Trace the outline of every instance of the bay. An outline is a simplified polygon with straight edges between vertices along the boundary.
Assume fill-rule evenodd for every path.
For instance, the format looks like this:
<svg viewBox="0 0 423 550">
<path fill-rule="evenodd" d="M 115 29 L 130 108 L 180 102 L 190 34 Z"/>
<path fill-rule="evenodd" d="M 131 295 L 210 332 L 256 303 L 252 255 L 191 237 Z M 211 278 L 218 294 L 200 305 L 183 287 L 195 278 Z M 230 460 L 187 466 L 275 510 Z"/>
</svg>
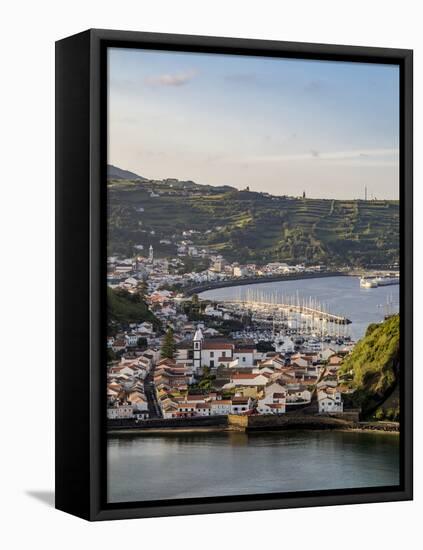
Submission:
<svg viewBox="0 0 423 550">
<path fill-rule="evenodd" d="M 287 431 L 250 434 L 235 432 L 207 433 L 177 433 L 166 435 L 130 435 L 108 436 L 108 502 L 121 502 L 253 494 L 300 491 L 390 486 L 399 485 L 399 434 L 327 431 Z"/>
<path fill-rule="evenodd" d="M 384 286 L 370 289 L 360 288 L 359 277 L 345 276 L 335 276 L 307 279 L 273 282 L 221 288 L 203 292 L 198 296 L 203 299 L 220 301 L 241 300 L 247 300 L 249 295 L 259 292 L 266 296 L 274 296 L 281 304 L 288 297 L 308 300 L 310 297 L 317 301 L 331 313 L 345 316 L 352 321 L 350 328 L 351 336 L 356 340 L 364 336 L 367 326 L 371 323 L 382 321 L 386 312 L 394 313 L 399 311 L 399 285 Z"/>
</svg>

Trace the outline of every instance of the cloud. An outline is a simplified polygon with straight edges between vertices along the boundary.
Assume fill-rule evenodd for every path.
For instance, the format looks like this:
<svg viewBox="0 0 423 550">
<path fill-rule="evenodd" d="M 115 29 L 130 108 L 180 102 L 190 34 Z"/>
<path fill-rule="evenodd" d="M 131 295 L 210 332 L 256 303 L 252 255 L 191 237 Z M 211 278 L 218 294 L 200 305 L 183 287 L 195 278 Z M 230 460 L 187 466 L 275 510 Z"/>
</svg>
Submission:
<svg viewBox="0 0 423 550">
<path fill-rule="evenodd" d="M 148 77 L 144 80 L 147 84 L 155 86 L 155 85 L 164 86 L 181 86 L 189 83 L 197 75 L 196 71 L 186 71 L 188 72 L 173 74 L 164 74 Z"/>
<path fill-rule="evenodd" d="M 307 161 L 320 162 L 324 161 L 331 162 L 356 161 L 360 161 L 366 164 L 370 161 L 384 164 L 392 162 L 395 163 L 398 161 L 399 151 L 395 148 L 381 149 L 369 149 L 342 151 L 338 151 L 324 152 L 316 150 L 312 150 L 304 153 L 282 154 L 262 155 L 252 156 L 241 160 L 256 163 L 279 163 L 297 161 Z"/>
</svg>

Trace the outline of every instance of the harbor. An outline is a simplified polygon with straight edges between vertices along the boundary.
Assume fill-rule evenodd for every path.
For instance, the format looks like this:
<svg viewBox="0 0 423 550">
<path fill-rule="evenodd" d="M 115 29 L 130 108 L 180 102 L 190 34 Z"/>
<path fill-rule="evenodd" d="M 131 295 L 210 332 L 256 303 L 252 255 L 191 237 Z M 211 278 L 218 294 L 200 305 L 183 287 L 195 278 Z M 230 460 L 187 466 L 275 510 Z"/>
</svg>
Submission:
<svg viewBox="0 0 423 550">
<path fill-rule="evenodd" d="M 316 340 L 328 343 L 358 341 L 364 334 L 369 324 L 380 322 L 389 314 L 399 312 L 399 285 L 376 287 L 371 292 L 360 286 L 360 277 L 333 276 L 326 278 L 318 278 L 299 280 L 271 282 L 210 290 L 199 294 L 200 299 L 216 303 L 216 307 L 238 313 L 244 319 L 250 316 L 258 330 L 244 328 L 233 336 L 269 340 L 275 335 L 302 337 L 315 343 Z"/>
</svg>

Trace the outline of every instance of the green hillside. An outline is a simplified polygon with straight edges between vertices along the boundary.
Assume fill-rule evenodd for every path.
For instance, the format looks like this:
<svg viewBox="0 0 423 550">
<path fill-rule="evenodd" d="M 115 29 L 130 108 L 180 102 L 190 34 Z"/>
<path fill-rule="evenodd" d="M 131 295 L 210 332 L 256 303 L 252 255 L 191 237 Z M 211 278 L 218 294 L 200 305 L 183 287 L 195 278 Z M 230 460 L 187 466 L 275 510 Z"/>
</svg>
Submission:
<svg viewBox="0 0 423 550">
<path fill-rule="evenodd" d="M 110 324 L 121 323 L 125 324 L 130 323 L 140 323 L 146 321 L 152 322 L 156 326 L 158 326 L 159 322 L 152 312 L 148 308 L 146 304 L 140 296 L 131 294 L 123 290 L 114 290 L 109 287 L 107 289 L 107 296 L 108 320 Z"/>
<path fill-rule="evenodd" d="M 348 201 L 296 198 L 283 196 L 279 197 L 248 191 L 238 191 L 230 187 L 212 187 L 174 180 L 156 182 L 114 181 L 108 183 L 109 225 L 109 253 L 131 255 L 134 251 L 134 245 L 153 246 L 156 254 L 163 256 L 176 253 L 176 242 L 182 238 L 182 232 L 190 229 L 200 232 L 189 237 L 196 245 L 209 247 L 222 253 L 226 259 L 233 261 L 264 263 L 272 261 L 323 263 L 338 267 L 342 265 L 368 267 L 394 264 L 399 261 L 399 201 Z M 173 241 L 169 244 L 160 244 L 163 239 Z"/>
<path fill-rule="evenodd" d="M 399 315 L 395 315 L 380 324 L 373 324 L 368 327 L 365 337 L 357 343 L 350 355 L 345 360 L 341 369 L 340 374 L 350 380 L 350 384 L 355 391 L 353 398 L 355 404 L 360 405 L 364 416 L 374 415 L 378 418 L 384 418 L 397 419 L 399 414 L 399 393 L 398 389 L 400 372 L 399 356 L 400 334 L 400 320 Z"/>
</svg>

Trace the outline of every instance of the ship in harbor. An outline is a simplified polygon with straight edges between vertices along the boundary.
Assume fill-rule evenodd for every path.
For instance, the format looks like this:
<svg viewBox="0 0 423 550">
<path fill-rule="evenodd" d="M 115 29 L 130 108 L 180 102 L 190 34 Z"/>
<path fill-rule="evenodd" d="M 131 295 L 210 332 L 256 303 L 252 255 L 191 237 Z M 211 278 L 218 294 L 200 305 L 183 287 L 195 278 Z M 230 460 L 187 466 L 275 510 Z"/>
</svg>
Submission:
<svg viewBox="0 0 423 550">
<path fill-rule="evenodd" d="M 371 288 L 376 288 L 380 286 L 384 286 L 393 285 L 399 284 L 400 280 L 399 274 L 392 275 L 388 275 L 368 277 L 360 277 L 360 287 L 368 289 Z"/>
</svg>

